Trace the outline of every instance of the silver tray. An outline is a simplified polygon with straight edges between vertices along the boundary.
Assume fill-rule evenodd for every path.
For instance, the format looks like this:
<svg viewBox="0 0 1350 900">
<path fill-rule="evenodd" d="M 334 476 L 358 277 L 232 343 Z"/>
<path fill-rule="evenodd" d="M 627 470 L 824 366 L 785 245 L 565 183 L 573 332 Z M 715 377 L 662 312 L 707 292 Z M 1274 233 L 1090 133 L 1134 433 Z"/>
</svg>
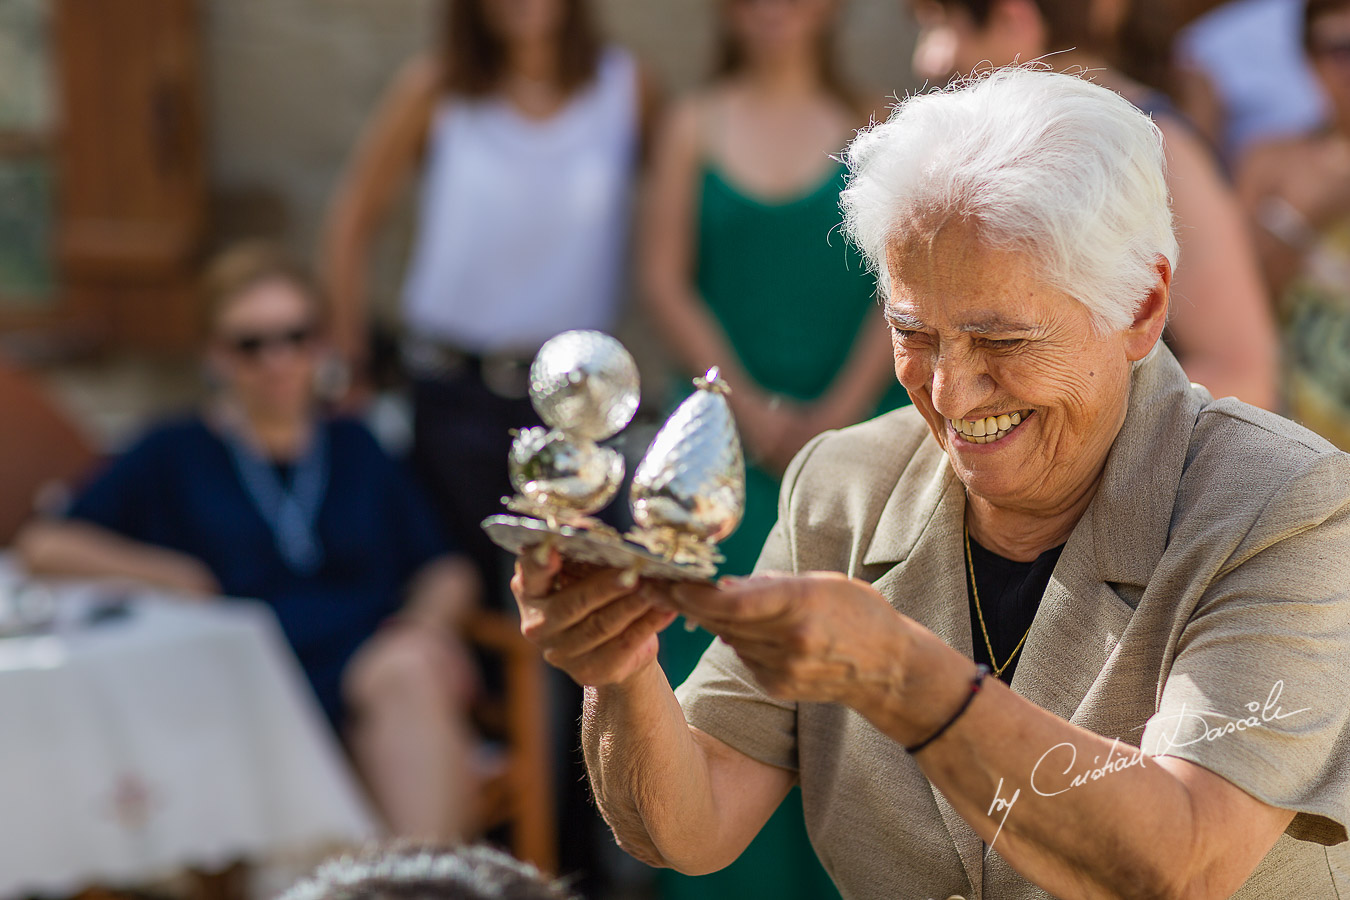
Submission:
<svg viewBox="0 0 1350 900">
<path fill-rule="evenodd" d="M 541 519 L 498 514 L 484 519 L 481 526 L 494 543 L 511 553 L 518 554 L 526 548 L 548 543 L 566 558 L 599 566 L 626 570 L 635 569 L 641 576 L 674 581 L 708 581 L 715 573 L 715 566 L 696 563 L 679 563 L 654 553 L 644 547 L 615 535 L 562 524 L 552 527 Z"/>
</svg>

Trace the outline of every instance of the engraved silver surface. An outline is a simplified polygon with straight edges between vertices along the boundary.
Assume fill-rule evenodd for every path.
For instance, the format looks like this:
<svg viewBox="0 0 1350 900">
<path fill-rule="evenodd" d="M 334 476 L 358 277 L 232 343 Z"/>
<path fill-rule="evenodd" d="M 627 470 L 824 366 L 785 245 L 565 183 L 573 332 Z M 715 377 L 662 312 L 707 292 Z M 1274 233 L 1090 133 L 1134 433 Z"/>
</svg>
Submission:
<svg viewBox="0 0 1350 900">
<path fill-rule="evenodd" d="M 745 465 L 740 439 L 725 395 L 727 389 L 715 366 L 705 378 L 694 380 L 698 389 L 679 406 L 659 431 L 636 470 L 631 489 L 631 507 L 636 528 L 628 537 L 674 559 L 702 557 L 737 528 L 745 508 Z"/>
<path fill-rule="evenodd" d="M 530 395 L 533 406 L 545 423 L 572 436 L 598 441 L 611 437 L 629 424 L 637 409 L 639 401 L 639 377 L 635 361 L 619 341 L 599 331 L 575 330 L 557 335 L 543 345 L 530 368 Z"/>
<path fill-rule="evenodd" d="M 599 511 L 613 499 L 623 481 L 624 463 L 622 455 L 611 448 L 602 447 L 587 439 L 573 439 L 560 432 L 534 427 L 521 430 L 516 436 L 509 455 L 508 468 L 512 484 L 529 506 L 540 511 L 544 518 L 566 519 L 568 514 L 585 515 Z"/>
<path fill-rule="evenodd" d="M 642 577 L 675 581 L 706 581 L 716 573 L 712 563 L 678 563 L 611 533 L 598 532 L 566 525 L 549 525 L 535 518 L 506 515 L 495 515 L 483 520 L 482 527 L 492 541 L 509 552 L 519 554 L 530 548 L 546 545 L 551 546 L 567 559 L 604 567 L 636 571 Z"/>
</svg>

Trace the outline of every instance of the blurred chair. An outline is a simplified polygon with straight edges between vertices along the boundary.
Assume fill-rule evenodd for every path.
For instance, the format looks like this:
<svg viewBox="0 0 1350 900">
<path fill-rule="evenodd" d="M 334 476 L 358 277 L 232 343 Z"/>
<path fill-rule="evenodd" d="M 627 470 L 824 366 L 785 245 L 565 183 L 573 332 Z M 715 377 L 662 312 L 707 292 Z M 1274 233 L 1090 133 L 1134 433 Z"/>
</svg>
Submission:
<svg viewBox="0 0 1350 900">
<path fill-rule="evenodd" d="M 57 408 L 36 379 L 0 360 L 0 461 L 0 546 L 10 545 L 23 522 L 35 512 L 42 494 L 50 489 L 66 487 L 86 473 L 97 459 L 97 454 L 77 428 Z"/>
<path fill-rule="evenodd" d="M 503 696 L 486 702 L 475 717 L 489 738 L 504 741 L 506 758 L 502 769 L 483 785 L 479 825 L 485 832 L 504 827 L 509 831 L 511 853 L 548 873 L 556 874 L 558 863 L 557 828 L 549 751 L 550 742 L 546 673 L 538 650 L 521 635 L 517 621 L 506 615 L 489 611 L 476 611 L 464 625 L 464 633 L 470 644 L 500 666 L 504 682 Z"/>
</svg>

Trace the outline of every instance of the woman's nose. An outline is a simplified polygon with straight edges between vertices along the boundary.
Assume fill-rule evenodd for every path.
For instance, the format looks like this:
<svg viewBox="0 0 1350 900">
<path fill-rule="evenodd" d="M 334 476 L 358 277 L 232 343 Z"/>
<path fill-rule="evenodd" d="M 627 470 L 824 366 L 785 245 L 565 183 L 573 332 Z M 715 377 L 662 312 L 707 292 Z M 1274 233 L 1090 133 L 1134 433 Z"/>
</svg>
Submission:
<svg viewBox="0 0 1350 900">
<path fill-rule="evenodd" d="M 934 363 L 931 377 L 930 388 L 934 408 L 946 418 L 958 419 L 963 418 L 980 406 L 989 395 L 992 387 L 992 379 L 978 358 L 970 354 L 943 353 Z"/>
</svg>

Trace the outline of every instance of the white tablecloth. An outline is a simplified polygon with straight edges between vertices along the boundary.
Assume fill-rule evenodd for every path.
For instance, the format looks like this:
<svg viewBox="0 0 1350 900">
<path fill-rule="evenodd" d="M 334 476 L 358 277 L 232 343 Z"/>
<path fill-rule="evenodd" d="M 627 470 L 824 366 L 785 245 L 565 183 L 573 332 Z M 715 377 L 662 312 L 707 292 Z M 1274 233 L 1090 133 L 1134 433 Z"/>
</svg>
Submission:
<svg viewBox="0 0 1350 900">
<path fill-rule="evenodd" d="M 40 892 L 70 895 L 91 884 L 126 885 L 185 866 L 216 868 L 230 861 L 322 844 L 356 843 L 374 835 L 373 820 L 331 732 L 270 612 L 264 606 L 236 601 L 196 605 L 150 600 L 134 602 L 129 616 L 91 627 L 35 636 L 0 638 L 0 898 Z"/>
</svg>

